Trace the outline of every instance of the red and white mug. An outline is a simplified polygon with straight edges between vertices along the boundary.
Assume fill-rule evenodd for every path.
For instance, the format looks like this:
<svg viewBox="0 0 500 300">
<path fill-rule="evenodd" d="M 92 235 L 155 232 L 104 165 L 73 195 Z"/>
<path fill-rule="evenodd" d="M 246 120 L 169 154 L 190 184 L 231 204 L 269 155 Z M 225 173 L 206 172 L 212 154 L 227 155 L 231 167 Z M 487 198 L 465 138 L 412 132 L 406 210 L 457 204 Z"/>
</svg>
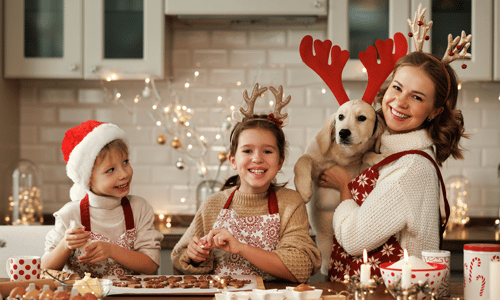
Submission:
<svg viewBox="0 0 500 300">
<path fill-rule="evenodd" d="M 449 285 L 451 273 L 450 275 L 450 266 L 451 252 L 446 250 L 423 250 L 422 253 L 422 261 L 429 263 L 438 263 L 442 264 L 446 266 L 445 273 L 441 284 L 437 291 L 439 297 L 448 297 L 450 294 Z"/>
<path fill-rule="evenodd" d="M 465 300 L 473 300 L 490 299 L 489 290 L 490 292 L 490 285 L 498 285 L 498 278 L 490 278 L 490 262 L 500 261 L 500 244 L 475 243 L 477 244 L 464 244 L 464 296 Z"/>
<path fill-rule="evenodd" d="M 29 280 L 40 279 L 41 261 L 40 256 L 17 256 L 9 258 L 6 262 L 6 268 L 10 281 L 20 281 Z"/>
</svg>

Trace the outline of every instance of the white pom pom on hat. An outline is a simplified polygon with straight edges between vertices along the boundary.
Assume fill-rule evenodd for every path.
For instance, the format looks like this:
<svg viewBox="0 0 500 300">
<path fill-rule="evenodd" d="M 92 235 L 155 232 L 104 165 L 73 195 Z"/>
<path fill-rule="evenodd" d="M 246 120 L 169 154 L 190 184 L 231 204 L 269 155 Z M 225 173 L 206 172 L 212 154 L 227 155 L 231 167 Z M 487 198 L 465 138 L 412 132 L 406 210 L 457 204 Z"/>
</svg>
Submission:
<svg viewBox="0 0 500 300">
<path fill-rule="evenodd" d="M 70 197 L 72 201 L 78 201 L 82 199 L 89 190 L 89 184 L 95 160 L 103 147 L 114 140 L 119 139 L 127 143 L 125 132 L 117 126 L 113 124 L 100 122 L 92 120 L 88 120 L 66 131 L 61 147 L 66 163 L 66 169 L 67 175 L 74 183 L 70 191 Z"/>
</svg>

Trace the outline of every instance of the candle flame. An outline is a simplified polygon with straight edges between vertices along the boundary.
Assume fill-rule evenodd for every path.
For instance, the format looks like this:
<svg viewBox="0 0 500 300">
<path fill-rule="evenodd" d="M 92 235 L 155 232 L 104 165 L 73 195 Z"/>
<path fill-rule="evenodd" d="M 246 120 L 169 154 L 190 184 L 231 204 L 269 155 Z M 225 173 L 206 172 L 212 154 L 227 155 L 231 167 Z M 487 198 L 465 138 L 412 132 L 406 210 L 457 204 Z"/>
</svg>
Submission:
<svg viewBox="0 0 500 300">
<path fill-rule="evenodd" d="M 368 250 L 364 249 L 363 254 L 363 260 L 366 265 L 368 259 L 367 258 L 367 251 Z"/>
</svg>

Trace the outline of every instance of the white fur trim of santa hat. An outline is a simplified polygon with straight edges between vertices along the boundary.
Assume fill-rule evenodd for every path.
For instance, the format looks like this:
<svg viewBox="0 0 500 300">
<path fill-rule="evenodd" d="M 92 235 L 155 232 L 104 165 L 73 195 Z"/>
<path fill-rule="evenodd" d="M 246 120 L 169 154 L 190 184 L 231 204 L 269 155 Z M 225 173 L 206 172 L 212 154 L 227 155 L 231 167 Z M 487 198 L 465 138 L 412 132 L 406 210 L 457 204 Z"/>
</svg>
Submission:
<svg viewBox="0 0 500 300">
<path fill-rule="evenodd" d="M 89 190 L 89 185 L 95 160 L 103 147 L 114 140 L 119 139 L 127 143 L 125 132 L 116 125 L 109 123 L 104 123 L 90 120 L 68 130 L 65 135 L 62 145 L 62 151 L 67 162 L 66 169 L 67 175 L 74 183 L 70 190 L 70 197 L 72 201 L 78 201 L 82 199 Z"/>
</svg>

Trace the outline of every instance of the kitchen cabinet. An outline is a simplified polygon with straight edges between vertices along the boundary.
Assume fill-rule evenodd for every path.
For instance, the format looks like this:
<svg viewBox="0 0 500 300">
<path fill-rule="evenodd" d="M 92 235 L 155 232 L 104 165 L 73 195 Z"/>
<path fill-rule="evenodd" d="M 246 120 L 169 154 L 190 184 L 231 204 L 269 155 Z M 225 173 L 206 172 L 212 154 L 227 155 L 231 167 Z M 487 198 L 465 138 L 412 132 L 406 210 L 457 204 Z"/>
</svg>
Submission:
<svg viewBox="0 0 500 300">
<path fill-rule="evenodd" d="M 380 0 L 373 1 L 357 0 L 337 0 L 330 2 L 328 14 L 328 39 L 332 40 L 334 45 L 338 45 L 344 50 L 349 50 L 351 57 L 344 68 L 343 79 L 350 80 L 366 80 L 367 76 L 357 56 L 360 51 L 364 51 L 368 45 L 374 45 L 375 39 L 382 39 L 393 38 L 395 32 L 401 32 L 406 35 L 410 30 L 407 20 L 413 18 L 419 4 L 427 8 L 426 19 L 434 22 L 429 35 L 431 39 L 425 42 L 424 51 L 429 53 L 435 50 L 438 57 L 442 57 L 446 48 L 448 32 L 455 36 L 459 35 L 462 29 L 473 36 L 469 53 L 472 53 L 472 58 L 465 61 L 467 68 L 462 70 L 461 66 L 464 62 L 456 60 L 452 65 L 461 80 L 491 80 L 493 72 L 492 66 L 493 56 L 492 33 L 493 23 L 493 0 L 473 0 L 453 1 L 431 0 L 384 1 Z M 439 10 L 440 4 L 459 5 L 455 10 L 447 7 Z M 413 41 L 408 38 L 410 52 L 414 50 Z M 469 20 L 469 28 L 462 28 L 465 23 L 463 19 Z M 432 33 L 447 32 L 438 38 Z M 433 4 L 436 11 L 436 18 L 433 18 Z M 495 0 L 495 4 L 498 10 L 499 0 Z M 494 55 L 499 56 L 498 51 Z M 496 76 L 500 76 L 499 71 Z"/>
<path fill-rule="evenodd" d="M 114 72 L 122 79 L 143 79 L 148 76 L 163 78 L 165 62 L 165 19 L 163 5 L 163 0 L 140 0 L 130 1 L 108 0 L 5 0 L 4 16 L 5 24 L 4 77 L 9 78 L 29 78 L 102 79 Z"/>
<path fill-rule="evenodd" d="M 494 40 L 494 46 L 493 50 L 494 56 L 494 80 L 496 81 L 500 81 L 500 0 L 494 0 Z"/>
</svg>

